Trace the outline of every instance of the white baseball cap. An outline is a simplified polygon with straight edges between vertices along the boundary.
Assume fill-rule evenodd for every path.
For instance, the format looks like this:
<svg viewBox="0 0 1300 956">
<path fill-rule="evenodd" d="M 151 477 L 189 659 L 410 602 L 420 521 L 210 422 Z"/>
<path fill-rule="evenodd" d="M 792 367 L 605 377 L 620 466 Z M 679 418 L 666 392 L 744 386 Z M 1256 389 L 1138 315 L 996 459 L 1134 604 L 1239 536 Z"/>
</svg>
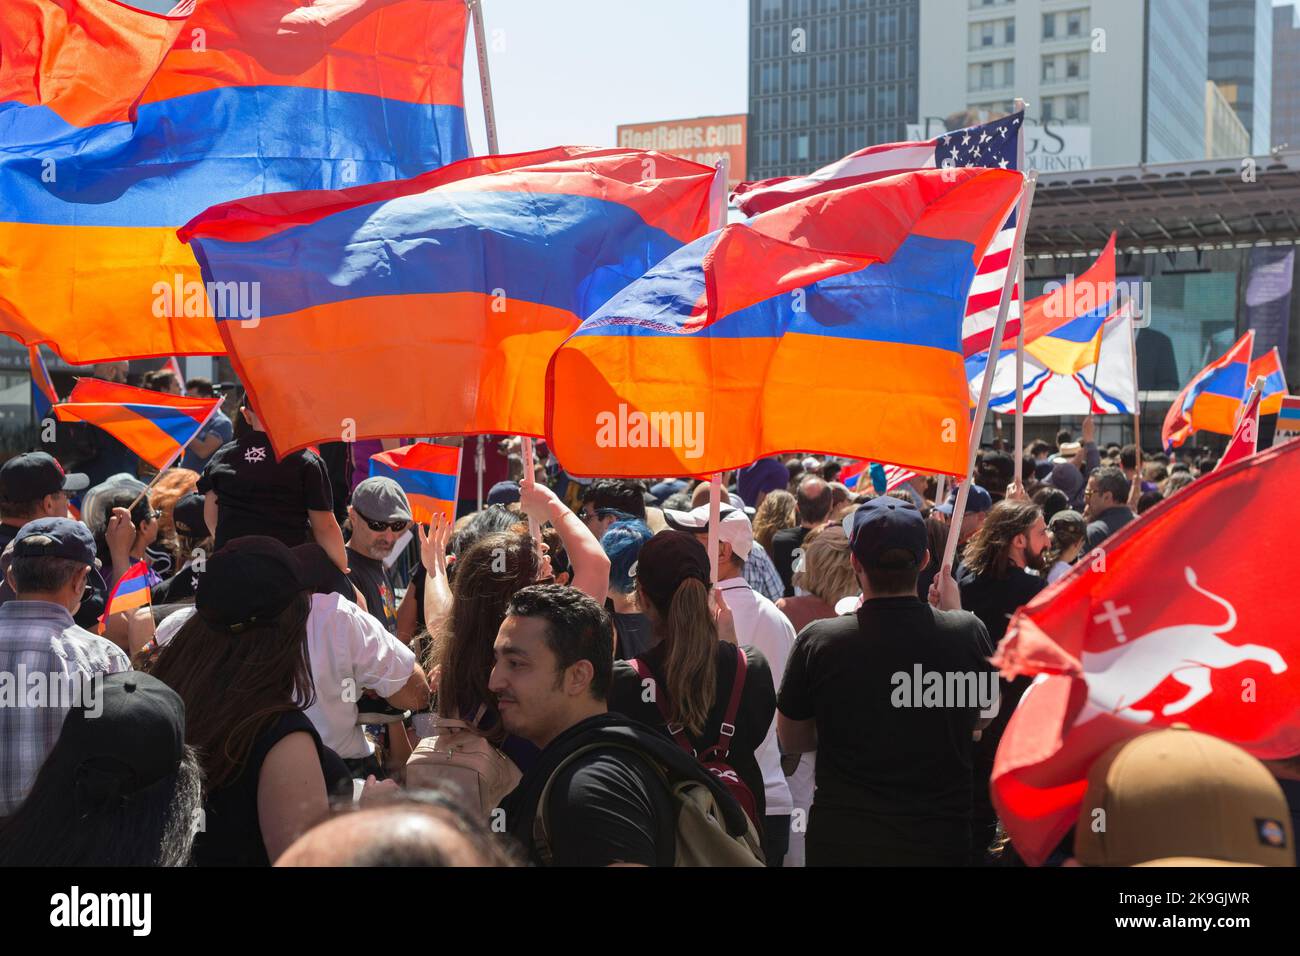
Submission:
<svg viewBox="0 0 1300 956">
<path fill-rule="evenodd" d="M 743 510 L 726 506 L 720 506 L 719 540 L 728 542 L 736 554 L 743 560 L 748 558 L 753 546 L 753 535 L 751 523 Z M 672 529 L 695 533 L 707 531 L 709 522 L 709 505 L 703 505 L 690 511 L 664 510 L 665 523 Z"/>
</svg>

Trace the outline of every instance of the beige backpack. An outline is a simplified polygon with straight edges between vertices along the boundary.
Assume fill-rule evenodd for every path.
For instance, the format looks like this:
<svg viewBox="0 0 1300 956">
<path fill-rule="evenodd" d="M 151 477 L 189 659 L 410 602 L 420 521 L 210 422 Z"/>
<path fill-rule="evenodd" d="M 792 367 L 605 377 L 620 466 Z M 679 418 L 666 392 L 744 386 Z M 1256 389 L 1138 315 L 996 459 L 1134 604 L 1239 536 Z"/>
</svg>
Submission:
<svg viewBox="0 0 1300 956">
<path fill-rule="evenodd" d="M 503 798 L 514 789 L 521 779 L 521 773 L 512 760 L 477 730 L 476 726 L 487 708 L 481 707 L 472 723 L 431 714 L 417 715 L 416 728 L 423 736 L 409 758 L 406 767 L 406 788 L 411 789 L 429 789 L 440 788 L 459 791 L 468 807 L 477 809 L 485 821 Z"/>
</svg>

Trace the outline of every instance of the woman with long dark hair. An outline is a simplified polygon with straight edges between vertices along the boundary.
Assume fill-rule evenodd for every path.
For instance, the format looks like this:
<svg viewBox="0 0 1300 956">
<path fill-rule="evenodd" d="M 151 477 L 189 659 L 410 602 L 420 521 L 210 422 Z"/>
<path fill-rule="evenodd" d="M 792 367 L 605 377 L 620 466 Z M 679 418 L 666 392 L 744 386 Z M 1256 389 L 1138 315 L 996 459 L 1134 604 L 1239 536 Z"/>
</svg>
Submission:
<svg viewBox="0 0 1300 956">
<path fill-rule="evenodd" d="M 719 624 L 728 615 L 709 606 L 710 568 L 707 550 L 692 534 L 666 530 L 647 541 L 639 551 L 636 577 L 639 600 L 659 641 L 652 649 L 630 662 L 616 661 L 609 696 L 609 708 L 675 737 L 671 730 L 680 727 L 697 756 L 719 743 L 729 750 L 726 761 L 752 794 L 755 825 L 760 831 L 765 814 L 765 785 L 755 752 L 763 742 L 775 714 L 775 688 L 768 663 L 757 649 L 737 647 L 734 633 L 720 633 Z M 746 664 L 743 689 L 729 740 L 724 740 L 724 719 L 739 669 L 738 660 L 743 652 Z M 654 693 L 648 694 L 640 670 L 648 671 L 654 683 Z"/>
<path fill-rule="evenodd" d="M 304 710 L 315 698 L 307 649 L 307 619 L 312 605 L 293 551 L 275 538 L 250 536 L 236 539 L 208 559 L 195 598 L 196 612 L 162 650 L 151 673 L 181 695 L 186 711 L 186 742 L 198 750 L 207 781 L 203 826 L 195 842 L 194 858 L 197 865 L 268 865 L 300 835 L 328 814 L 328 794 L 349 777 L 341 759 L 326 749 Z"/>
</svg>

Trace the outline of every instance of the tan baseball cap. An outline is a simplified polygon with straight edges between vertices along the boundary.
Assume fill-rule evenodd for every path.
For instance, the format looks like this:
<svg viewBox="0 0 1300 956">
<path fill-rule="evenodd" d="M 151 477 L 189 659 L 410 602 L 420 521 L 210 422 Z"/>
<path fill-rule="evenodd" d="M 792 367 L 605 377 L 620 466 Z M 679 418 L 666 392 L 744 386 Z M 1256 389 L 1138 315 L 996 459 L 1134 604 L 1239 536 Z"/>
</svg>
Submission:
<svg viewBox="0 0 1300 956">
<path fill-rule="evenodd" d="M 1295 866 L 1294 838 L 1288 806 L 1280 786 L 1261 762 L 1232 743 L 1190 730 L 1182 724 L 1115 745 L 1092 764 L 1075 834 L 1075 858 L 1084 866 Z"/>
</svg>

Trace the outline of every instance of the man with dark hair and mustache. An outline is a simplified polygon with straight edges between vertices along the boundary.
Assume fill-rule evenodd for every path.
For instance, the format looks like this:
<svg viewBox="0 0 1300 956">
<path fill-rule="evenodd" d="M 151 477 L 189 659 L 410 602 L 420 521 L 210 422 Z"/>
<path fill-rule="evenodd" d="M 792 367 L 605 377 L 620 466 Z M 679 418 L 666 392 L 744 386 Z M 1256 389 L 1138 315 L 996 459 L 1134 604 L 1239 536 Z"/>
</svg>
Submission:
<svg viewBox="0 0 1300 956">
<path fill-rule="evenodd" d="M 1003 637 L 1012 614 L 1046 586 L 1045 552 L 1051 543 L 1041 509 L 1031 502 L 1006 499 L 995 504 L 987 514 L 985 521 L 964 547 L 959 584 L 962 608 L 975 614 L 984 624 L 995 647 Z M 1030 680 L 1022 676 L 1014 681 L 1000 681 L 1000 710 L 976 743 L 973 765 L 974 807 L 972 834 L 972 864 L 980 865 L 995 835 L 996 819 L 989 795 L 989 781 L 997 746 L 1011 713 Z"/>
</svg>

